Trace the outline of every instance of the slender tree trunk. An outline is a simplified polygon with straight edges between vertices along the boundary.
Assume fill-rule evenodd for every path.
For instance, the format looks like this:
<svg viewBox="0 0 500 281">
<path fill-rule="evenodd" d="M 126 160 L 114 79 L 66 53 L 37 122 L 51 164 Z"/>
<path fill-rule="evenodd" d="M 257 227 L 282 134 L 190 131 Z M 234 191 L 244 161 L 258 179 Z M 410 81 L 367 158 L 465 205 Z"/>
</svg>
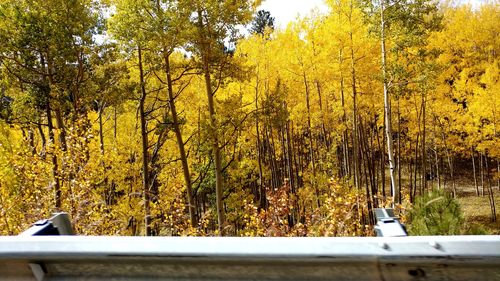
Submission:
<svg viewBox="0 0 500 281">
<path fill-rule="evenodd" d="M 190 174 L 188 161 L 181 130 L 180 128 L 173 90 L 173 86 L 171 74 L 169 53 L 164 55 L 166 77 L 167 75 L 167 89 L 169 100 L 169 104 L 171 112 L 173 123 L 173 127 L 175 134 L 178 146 L 181 162 L 182 164 L 184 180 L 186 185 L 186 190 L 191 226 L 196 228 L 198 224 L 196 213 L 196 206 L 194 201 L 193 194 L 192 183 Z"/>
<path fill-rule="evenodd" d="M 53 109 L 55 113 L 56 123 L 59 130 L 59 139 L 62 151 L 66 151 L 67 149 L 65 128 L 61 111 L 61 109 L 57 107 Z M 53 70 L 52 60 L 49 57 L 47 60 L 47 66 L 46 71 L 49 83 L 51 87 L 55 84 Z"/>
<path fill-rule="evenodd" d="M 484 196 L 485 191 L 484 176 L 484 155 L 481 151 L 480 156 L 480 166 L 481 184 L 481 188 L 482 188 L 481 192 L 481 196 Z"/>
<path fill-rule="evenodd" d="M 271 154 L 270 152 L 272 164 L 274 170 L 275 188 L 278 188 L 282 186 L 282 184 L 279 165 L 277 160 L 276 153 L 276 143 L 274 137 L 273 126 L 271 125 L 269 126 L 270 130 L 271 146 L 270 145 L 271 150 Z"/>
<path fill-rule="evenodd" d="M 317 79 L 315 82 L 318 95 L 319 110 L 320 110 L 322 124 L 323 142 L 328 152 L 329 150 L 329 145 L 328 136 L 325 124 L 325 120 L 323 108 L 322 97 L 321 85 L 319 81 Z"/>
<path fill-rule="evenodd" d="M 293 169 L 295 178 L 296 186 L 297 190 L 302 185 L 301 181 L 299 177 L 299 171 L 300 169 L 299 162 L 298 158 L 300 157 L 300 152 L 296 149 L 297 145 L 296 146 L 297 143 L 294 132 L 293 123 L 294 122 L 290 121 L 290 142 L 292 154 L 292 161 L 295 168 Z"/>
<path fill-rule="evenodd" d="M 446 170 L 445 166 L 445 162 L 444 157 L 440 157 L 440 159 L 439 160 L 442 173 L 441 174 L 442 184 L 443 182 L 442 188 L 445 189 L 447 184 L 447 177 L 445 172 Z"/>
<path fill-rule="evenodd" d="M 499 159 L 496 160 L 497 166 L 497 187 L 500 191 L 500 163 Z"/>
<path fill-rule="evenodd" d="M 320 198 L 319 189 L 316 182 L 316 161 L 314 151 L 313 134 L 311 118 L 310 99 L 310 94 L 309 87 L 307 79 L 306 74 L 307 73 L 303 72 L 303 79 L 305 87 L 306 97 L 307 116 L 308 132 L 309 147 L 310 161 L 312 169 L 313 179 L 311 183 L 314 187 L 316 195 L 317 206 L 319 209 L 320 205 Z"/>
<path fill-rule="evenodd" d="M 67 148 L 66 135 L 64 123 L 61 110 L 58 108 L 57 108 L 54 110 L 55 114 L 57 127 L 59 131 L 59 141 L 61 146 L 61 150 L 63 151 L 67 151 Z"/>
<path fill-rule="evenodd" d="M 349 165 L 350 161 L 349 156 L 349 140 L 347 127 L 347 116 L 345 103 L 344 86 L 344 81 L 342 68 L 343 58 L 343 53 L 341 48 L 339 51 L 340 77 L 340 84 L 341 104 L 343 113 L 342 114 L 342 122 L 346 129 L 344 131 L 342 137 L 342 141 L 343 163 L 343 177 L 350 177 L 350 170 Z"/>
<path fill-rule="evenodd" d="M 265 146 L 264 144 L 266 159 L 267 157 L 267 162 L 265 159 L 265 161 L 270 169 L 270 177 L 268 186 L 272 189 L 274 190 L 277 186 L 276 180 L 275 177 L 275 170 L 273 158 L 272 154 L 271 139 L 269 129 L 269 120 L 266 120 L 265 129 L 264 127 L 265 135 Z"/>
<path fill-rule="evenodd" d="M 344 86 L 343 61 L 344 63 L 343 50 L 343 43 L 344 42 L 340 41 L 339 54 L 338 60 L 339 64 L 340 80 L 340 88 L 342 112 L 342 122 L 345 127 L 342 137 L 343 165 L 344 170 L 343 174 L 344 178 L 351 179 L 351 172 L 349 152 L 349 141 L 347 121 L 347 116 L 345 103 Z M 338 13 L 339 21 L 341 20 L 341 13 Z"/>
<path fill-rule="evenodd" d="M 57 154 L 53 150 L 51 151 L 52 157 L 52 176 L 54 180 L 54 193 L 55 207 L 56 211 L 60 211 L 61 205 L 61 187 L 59 175 L 58 164 Z M 54 148 L 55 142 L 54 127 L 52 121 L 52 117 L 50 103 L 51 102 L 47 101 L 46 106 L 46 110 L 48 129 L 49 143 L 49 147 Z"/>
<path fill-rule="evenodd" d="M 397 168 L 398 174 L 398 186 L 401 187 L 401 180 L 402 182 L 401 175 L 401 169 L 402 171 L 401 164 L 401 122 L 400 105 L 400 101 L 398 97 L 397 102 L 397 110 L 398 126 L 397 131 L 398 129 L 397 148 L 397 164 L 398 170 Z M 398 188 L 398 203 L 402 204 L 401 203 L 402 199 L 401 188 Z"/>
<path fill-rule="evenodd" d="M 40 152 L 41 155 L 43 156 L 45 154 L 46 148 L 46 140 L 45 133 L 43 131 L 41 123 L 40 125 L 41 120 L 39 120 L 39 124 L 37 124 L 38 131 L 40 135 L 40 137 L 42 141 L 42 148 Z"/>
<path fill-rule="evenodd" d="M 215 175 L 216 181 L 215 185 L 216 195 L 216 204 L 219 235 L 224 236 L 224 229 L 225 217 L 223 205 L 223 186 L 221 153 L 219 143 L 217 120 L 214 101 L 214 93 L 212 85 L 212 81 L 210 71 L 210 55 L 212 51 L 209 40 L 207 37 L 205 28 L 203 22 L 203 15 L 201 10 L 198 10 L 198 27 L 200 35 L 202 41 L 201 52 L 207 97 L 208 101 L 208 107 L 210 118 L 210 125 L 212 129 L 212 152 L 214 157 L 215 167 Z"/>
<path fill-rule="evenodd" d="M 296 194 L 297 189 L 295 176 L 294 171 L 293 158 L 294 158 L 292 149 L 292 145 L 293 139 L 291 138 L 290 131 L 290 121 L 287 121 L 286 126 L 286 134 L 287 144 L 288 158 L 287 156 L 288 164 L 288 174 L 290 178 L 290 182 L 293 194 Z"/>
<path fill-rule="evenodd" d="M 32 155 L 35 155 L 36 153 L 36 149 L 34 137 L 35 134 L 32 127 L 30 126 L 28 129 L 28 141 L 29 145 Z"/>
<path fill-rule="evenodd" d="M 322 132 L 322 137 L 320 138 L 323 142 L 324 147 L 329 151 L 330 150 L 329 146 L 328 135 L 326 130 L 325 119 L 325 115 L 323 109 L 322 93 L 320 81 L 318 79 L 314 79 L 314 84 L 315 84 L 318 96 L 318 102 L 320 113 Z M 314 37 L 311 41 L 312 45 L 313 56 L 316 57 L 317 55 L 317 49 L 315 44 L 315 40 Z M 315 63 L 313 63 L 313 71 L 317 76 L 317 68 Z"/>
<path fill-rule="evenodd" d="M 414 189 L 413 182 L 413 172 L 414 174 L 413 166 L 413 162 L 414 160 L 411 155 L 412 149 L 412 143 L 410 140 L 409 145 L 409 152 L 408 161 L 409 179 L 409 190 L 410 202 L 413 203 L 414 203 L 414 198 L 413 187 Z"/>
<path fill-rule="evenodd" d="M 368 203 L 368 210 L 370 213 L 373 207 L 376 208 L 378 204 L 377 199 L 377 192 L 374 181 L 374 173 L 373 169 L 374 167 L 373 162 L 373 158 L 370 152 L 373 150 L 369 148 L 368 138 L 366 135 L 366 131 L 365 129 L 359 130 L 360 136 L 361 147 L 363 155 L 365 167 L 364 169 L 366 190 Z M 361 119 L 360 121 L 360 127 L 365 128 Z M 373 221 L 371 217 L 369 217 L 371 223 L 373 224 Z"/>
<path fill-rule="evenodd" d="M 117 137 L 117 110 L 115 105 L 114 110 L 114 121 L 113 132 L 114 138 L 116 141 Z"/>
<path fill-rule="evenodd" d="M 438 189 L 442 188 L 441 187 L 441 176 L 439 164 L 438 149 L 436 143 L 434 144 L 435 148 L 435 157 L 436 175 Z"/>
<path fill-rule="evenodd" d="M 361 157 L 359 158 L 364 158 L 364 160 L 366 160 L 361 162 L 365 164 L 363 169 L 363 165 L 359 165 L 362 167 L 361 171 L 364 176 L 365 182 L 365 189 L 367 204 L 368 213 L 372 212 L 373 206 L 373 200 L 371 190 L 370 191 L 369 178 L 368 180 L 370 170 L 369 166 L 369 162 L 367 149 L 365 145 L 364 138 L 365 138 L 363 130 L 359 130 L 360 150 L 360 154 L 365 156 L 366 157 Z M 373 221 L 372 216 L 368 216 L 368 221 L 370 225 L 373 225 Z M 362 122 L 360 119 L 360 127 L 363 128 Z"/>
<path fill-rule="evenodd" d="M 61 205 L 61 186 L 58 167 L 58 162 L 57 155 L 54 150 L 55 146 L 55 139 L 54 128 L 52 118 L 52 111 L 50 103 L 51 99 L 51 95 L 50 90 L 46 93 L 46 113 L 48 129 L 49 144 L 49 148 L 52 148 L 50 152 L 52 155 L 51 159 L 52 161 L 52 175 L 53 179 L 54 195 L 55 211 L 60 211 Z M 45 58 L 41 53 L 40 55 L 40 61 L 42 66 L 46 68 Z M 48 67 L 45 69 L 45 73 L 48 74 L 47 76 L 51 77 Z M 47 82 L 45 76 L 44 78 L 45 82 Z M 50 80 L 49 83 L 50 88 Z"/>
<path fill-rule="evenodd" d="M 488 158 L 486 154 L 485 156 L 485 165 L 488 181 L 488 196 L 490 205 L 491 215 L 491 220 L 492 222 L 496 222 L 496 208 L 494 199 L 494 195 L 492 185 L 488 161 Z"/>
<path fill-rule="evenodd" d="M 259 94 L 259 80 L 257 76 L 255 91 L 255 107 L 256 111 L 255 118 L 256 138 L 258 167 L 259 169 L 259 180 L 258 184 L 259 192 L 259 206 L 262 210 L 266 208 L 266 190 L 263 181 L 262 156 L 262 148 L 260 135 L 259 124 L 259 106 L 258 102 Z"/>
<path fill-rule="evenodd" d="M 353 36 L 352 29 L 351 17 L 349 14 L 350 27 L 351 29 L 349 33 L 350 39 L 350 50 L 351 72 L 351 86 L 353 98 L 353 157 L 354 179 L 354 184 L 356 188 L 360 188 L 361 184 L 360 183 L 361 176 L 360 175 L 360 167 L 359 163 L 360 159 L 360 151 L 358 133 L 358 124 L 357 101 L 357 93 L 355 61 Z M 352 14 L 352 1 L 350 6 Z"/>
<path fill-rule="evenodd" d="M 419 172 L 418 165 L 419 145 L 420 144 L 419 140 L 420 136 L 420 129 L 419 127 L 419 132 L 417 133 L 415 145 L 414 158 L 414 170 L 413 189 L 413 198 L 415 198 L 417 193 L 418 187 L 417 181 L 418 175 L 418 170 Z"/>
<path fill-rule="evenodd" d="M 104 141 L 103 130 L 103 112 L 105 107 L 105 103 L 103 102 L 99 102 L 98 116 L 99 124 L 99 131 L 100 149 L 101 155 L 104 155 L 105 151 Z"/>
<path fill-rule="evenodd" d="M 283 184 L 287 181 L 284 179 L 288 178 L 288 184 L 291 186 L 289 183 L 290 180 L 288 176 L 288 170 L 287 166 L 288 160 L 288 156 L 286 147 L 285 130 L 286 124 L 282 124 L 279 129 L 280 140 L 281 152 L 281 175 L 283 179 Z"/>
<path fill-rule="evenodd" d="M 385 123 L 387 141 L 388 157 L 390 172 L 391 189 L 391 193 L 393 197 L 392 203 L 400 201 L 398 200 L 400 199 L 395 196 L 400 192 L 396 191 L 400 188 L 396 186 L 395 175 L 395 162 L 393 152 L 392 127 L 391 110 L 390 95 L 389 97 L 388 86 L 386 64 L 385 22 L 384 12 L 385 6 L 385 0 L 380 0 L 380 7 L 381 29 L 381 49 L 382 65 L 383 83 L 384 99 L 385 117 L 386 125 Z"/>
<path fill-rule="evenodd" d="M 145 215 L 144 219 L 145 225 L 145 236 L 152 236 L 151 219 L 150 202 L 151 192 L 150 187 L 149 172 L 148 137 L 147 125 L 145 109 L 145 102 L 147 94 L 145 86 L 144 74 L 142 56 L 142 50 L 141 46 L 138 46 L 138 60 L 140 80 L 141 97 L 139 103 L 139 114 L 141 130 L 142 152 L 142 179 L 144 202 L 144 207 Z"/>
<path fill-rule="evenodd" d="M 452 157 L 448 151 L 448 163 L 450 168 L 450 172 L 452 188 L 453 194 L 455 198 L 457 195 L 455 179 L 454 172 L 453 155 Z"/>
<path fill-rule="evenodd" d="M 427 170 L 426 166 L 427 162 L 426 143 L 426 97 L 425 90 L 422 96 L 421 104 L 422 108 L 422 168 L 421 166 L 422 172 L 421 178 L 422 182 L 421 184 L 422 186 L 422 195 L 427 189 Z"/>
<path fill-rule="evenodd" d="M 378 127 L 376 129 L 376 133 L 378 149 L 380 154 L 380 158 L 379 162 L 380 168 L 380 179 L 382 191 L 383 200 L 385 201 L 386 195 L 386 190 L 385 185 L 386 187 L 385 180 L 385 164 L 384 160 L 385 160 L 384 154 L 385 156 L 384 150 L 381 144 L 380 139 Z M 383 138 L 382 143 L 384 142 L 384 135 L 383 133 L 382 138 Z"/>
<path fill-rule="evenodd" d="M 434 158 L 436 170 L 437 188 L 440 189 L 441 189 L 441 176 L 439 163 L 438 148 L 436 140 L 437 139 L 436 132 L 437 132 L 436 127 L 435 120 L 434 118 L 433 129 L 433 136 L 434 152 L 435 160 Z"/>
<path fill-rule="evenodd" d="M 498 158 L 496 159 L 497 169 L 497 175 L 496 173 L 497 181 L 497 189 L 500 190 L 500 162 Z M 499 136 L 498 135 L 496 127 L 496 118 L 494 118 L 493 123 L 494 134 L 494 138 L 498 139 Z M 494 109 L 493 114 L 493 116 L 496 116 L 496 112 Z"/>
<path fill-rule="evenodd" d="M 445 145 L 446 149 L 445 149 L 448 165 L 450 172 L 451 181 L 452 185 L 453 197 L 456 197 L 457 193 L 456 192 L 456 188 L 455 184 L 454 173 L 453 160 L 448 148 L 447 147 L 445 142 L 444 133 L 443 134 L 443 142 Z"/>
<path fill-rule="evenodd" d="M 436 167 L 436 175 L 437 185 L 438 189 L 441 189 L 441 174 L 439 168 L 439 163 L 438 150 L 435 140 L 434 142 L 434 160 Z"/>
<path fill-rule="evenodd" d="M 497 178 L 497 187 L 499 191 L 500 189 L 500 162 L 497 158 L 497 176 L 496 174 Z"/>
<path fill-rule="evenodd" d="M 479 196 L 479 189 L 477 179 L 476 172 L 475 161 L 475 157 L 474 148 L 475 147 L 471 146 L 471 155 L 473 171 L 474 184 L 476 191 L 476 195 Z"/>
<path fill-rule="evenodd" d="M 311 117 L 310 100 L 309 85 L 305 72 L 303 74 L 303 80 L 305 87 L 306 99 L 307 117 L 307 121 L 308 129 L 307 127 L 308 133 L 308 139 L 310 147 L 309 151 L 310 155 L 310 161 L 312 165 L 313 173 L 315 176 L 315 162 L 314 151 L 312 125 Z"/>
<path fill-rule="evenodd" d="M 359 149 L 357 133 L 358 132 L 357 119 L 356 93 L 354 93 L 353 96 L 353 124 L 352 141 L 353 145 L 352 162 L 353 172 L 354 182 L 354 186 L 355 186 L 357 190 L 360 186 L 360 168 L 358 164 L 359 162 L 359 153 L 358 151 Z"/>
</svg>

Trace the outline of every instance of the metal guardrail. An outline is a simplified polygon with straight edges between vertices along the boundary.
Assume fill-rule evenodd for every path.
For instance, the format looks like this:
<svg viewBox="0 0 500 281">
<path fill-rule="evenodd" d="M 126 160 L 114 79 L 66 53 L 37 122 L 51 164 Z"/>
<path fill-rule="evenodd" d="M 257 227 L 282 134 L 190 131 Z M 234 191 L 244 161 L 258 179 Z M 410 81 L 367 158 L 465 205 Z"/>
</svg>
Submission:
<svg viewBox="0 0 500 281">
<path fill-rule="evenodd" d="M 189 237 L 94 237 L 72 236 L 18 236 L 14 237 L 0 237 L 0 280 L 35 280 L 39 281 L 64 280 L 387 280 L 500 280 L 500 236 L 387 237 L 345 238 L 211 238 Z"/>
<path fill-rule="evenodd" d="M 74 235 L 74 233 L 70 219 L 67 213 L 61 212 L 63 213 L 55 213 L 51 218 L 35 222 L 32 227 L 21 233 L 20 236 L 42 236 L 47 235 L 45 236 L 54 235 Z"/>
</svg>

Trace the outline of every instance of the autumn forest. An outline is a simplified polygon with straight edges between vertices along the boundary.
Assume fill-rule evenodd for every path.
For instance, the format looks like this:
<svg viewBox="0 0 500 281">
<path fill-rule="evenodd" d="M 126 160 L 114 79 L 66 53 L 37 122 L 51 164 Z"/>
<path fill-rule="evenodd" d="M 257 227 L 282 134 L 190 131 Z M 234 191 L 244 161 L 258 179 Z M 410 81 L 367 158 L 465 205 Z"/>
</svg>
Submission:
<svg viewBox="0 0 500 281">
<path fill-rule="evenodd" d="M 76 232 L 81 235 L 372 236 L 374 221 L 372 209 L 392 206 L 402 221 L 417 229 L 418 209 L 446 200 L 446 209 L 453 212 L 459 197 L 481 198 L 489 221 L 496 221 L 500 178 L 499 118 L 500 104 L 500 1 L 494 0 L 475 6 L 427 0 L 325 0 L 329 12 L 313 11 L 282 28 L 275 27 L 272 13 L 259 9 L 260 0 L 1 0 L 0 5 L 0 235 L 16 235 L 38 220 L 60 211 L 69 212 Z M 444 234 L 464 234 L 450 231 L 456 214 L 452 213 Z M 436 192 L 441 196 L 422 204 L 423 200 Z"/>
</svg>

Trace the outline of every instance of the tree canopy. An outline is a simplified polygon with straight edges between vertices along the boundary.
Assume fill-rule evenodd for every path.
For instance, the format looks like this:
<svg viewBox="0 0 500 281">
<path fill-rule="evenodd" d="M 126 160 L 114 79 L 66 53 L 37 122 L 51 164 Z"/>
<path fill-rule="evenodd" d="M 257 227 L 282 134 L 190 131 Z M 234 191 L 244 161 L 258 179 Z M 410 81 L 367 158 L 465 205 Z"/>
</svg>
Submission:
<svg viewBox="0 0 500 281">
<path fill-rule="evenodd" d="M 335 236 L 372 235 L 374 222 L 372 208 L 393 206 L 403 221 L 410 217 L 412 204 L 419 206 L 438 188 L 440 196 L 459 196 L 457 176 L 473 176 L 476 195 L 487 195 L 492 219 L 496 219 L 494 185 L 500 186 L 499 112 L 500 104 L 500 6 L 497 0 L 474 8 L 469 5 L 450 5 L 427 0 L 409 1 L 374 1 L 352 0 L 326 1 L 328 13 L 312 12 L 281 29 L 275 27 L 272 13 L 258 9 L 261 1 L 97 0 L 7 0 L 0 2 L 0 234 L 15 234 L 54 211 L 66 211 L 72 216 L 77 233 L 99 235 L 225 235 L 248 236 Z"/>
</svg>

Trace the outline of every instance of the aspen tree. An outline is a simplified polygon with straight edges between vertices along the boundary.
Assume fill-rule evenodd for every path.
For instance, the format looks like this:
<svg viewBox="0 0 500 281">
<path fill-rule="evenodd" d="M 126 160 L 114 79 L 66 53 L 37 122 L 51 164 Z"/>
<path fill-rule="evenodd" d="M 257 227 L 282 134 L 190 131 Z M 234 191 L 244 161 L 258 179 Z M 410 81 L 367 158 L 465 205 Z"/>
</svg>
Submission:
<svg viewBox="0 0 500 281">
<path fill-rule="evenodd" d="M 71 104 L 73 117 L 85 111 L 84 97 L 78 93 L 86 78 L 85 63 L 83 59 L 86 55 L 85 50 L 93 44 L 92 36 L 98 24 L 98 16 L 93 1 L 88 0 L 68 1 L 53 0 L 49 1 L 15 1 L 3 1 L 0 5 L 1 12 L 0 17 L 1 22 L 0 31 L 2 38 L 0 45 L 0 59 L 8 74 L 18 80 L 21 84 L 21 88 L 27 88 L 34 99 L 39 101 L 38 105 L 41 114 L 45 114 L 46 122 L 48 128 L 49 144 L 52 148 L 59 147 L 63 152 L 67 149 L 66 138 L 66 130 L 63 110 Z M 61 187 L 64 183 L 60 174 L 60 164 L 61 160 L 56 151 L 52 149 L 51 154 L 54 197 L 54 210 L 60 210 L 63 198 Z M 56 143 L 56 130 L 58 134 L 58 143 Z M 56 126 L 52 123 L 55 116 Z"/>
<path fill-rule="evenodd" d="M 225 219 L 223 197 L 224 189 L 223 185 L 221 144 L 219 138 L 217 115 L 215 108 L 215 95 L 221 82 L 213 77 L 216 69 L 212 66 L 226 59 L 227 54 L 224 53 L 224 40 L 234 34 L 236 25 L 249 23 L 252 18 L 252 13 L 260 2 L 259 0 L 247 1 L 242 0 L 232 1 L 223 1 L 213 0 L 205 1 L 197 0 L 192 2 L 189 6 L 195 16 L 192 23 L 195 28 L 191 38 L 195 53 L 199 57 L 204 78 L 210 119 L 212 139 L 212 152 L 215 164 L 215 177 L 216 205 L 219 235 L 224 235 L 224 229 Z"/>
</svg>

